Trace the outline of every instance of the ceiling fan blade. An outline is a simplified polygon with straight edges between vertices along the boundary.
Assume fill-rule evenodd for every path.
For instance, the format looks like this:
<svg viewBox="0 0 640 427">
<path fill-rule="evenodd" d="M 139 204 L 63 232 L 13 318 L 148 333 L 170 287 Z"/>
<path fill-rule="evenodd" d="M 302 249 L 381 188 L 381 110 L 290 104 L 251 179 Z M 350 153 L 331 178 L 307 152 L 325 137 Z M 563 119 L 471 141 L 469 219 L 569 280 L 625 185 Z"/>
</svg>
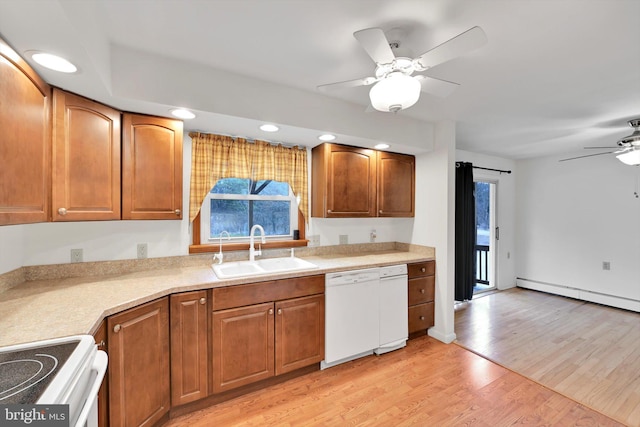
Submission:
<svg viewBox="0 0 640 427">
<path fill-rule="evenodd" d="M 579 156 L 570 158 L 562 159 L 559 160 L 560 162 L 573 160 L 583 158 L 597 156 L 603 155 L 617 153 L 614 151 L 612 152 L 607 152 L 594 154 Z"/>
<path fill-rule="evenodd" d="M 374 83 L 378 80 L 373 77 L 366 77 L 352 80 L 339 82 L 328 84 L 321 85 L 317 86 L 317 89 L 323 92 L 327 92 L 349 88 L 361 86 L 367 86 Z"/>
<path fill-rule="evenodd" d="M 443 98 L 448 96 L 458 88 L 459 84 L 452 82 L 423 75 L 416 75 L 415 78 L 420 82 L 421 86 L 421 91 Z"/>
<path fill-rule="evenodd" d="M 585 149 L 617 149 L 620 147 L 605 146 L 607 147 L 582 147 Z"/>
<path fill-rule="evenodd" d="M 415 61 L 417 63 L 425 69 L 427 69 L 448 61 L 480 47 L 484 45 L 487 41 L 486 33 L 479 27 L 477 26 L 472 28 L 420 55 Z"/>
<path fill-rule="evenodd" d="M 378 64 L 384 64 L 391 63 L 395 58 L 395 56 L 390 48 L 389 43 L 382 29 L 378 28 L 370 28 L 354 32 L 353 35 L 360 43 L 369 56 Z"/>
</svg>

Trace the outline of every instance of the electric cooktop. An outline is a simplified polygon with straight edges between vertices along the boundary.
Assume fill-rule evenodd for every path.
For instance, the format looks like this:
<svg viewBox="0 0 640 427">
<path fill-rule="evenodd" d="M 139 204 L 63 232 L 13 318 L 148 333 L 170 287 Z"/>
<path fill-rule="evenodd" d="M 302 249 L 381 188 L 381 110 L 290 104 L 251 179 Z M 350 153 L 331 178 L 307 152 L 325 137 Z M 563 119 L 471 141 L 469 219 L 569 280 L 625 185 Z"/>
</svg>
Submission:
<svg viewBox="0 0 640 427">
<path fill-rule="evenodd" d="M 35 404 L 41 395 L 78 345 L 80 340 L 70 342 L 8 351 L 0 351 L 0 404 Z"/>
</svg>

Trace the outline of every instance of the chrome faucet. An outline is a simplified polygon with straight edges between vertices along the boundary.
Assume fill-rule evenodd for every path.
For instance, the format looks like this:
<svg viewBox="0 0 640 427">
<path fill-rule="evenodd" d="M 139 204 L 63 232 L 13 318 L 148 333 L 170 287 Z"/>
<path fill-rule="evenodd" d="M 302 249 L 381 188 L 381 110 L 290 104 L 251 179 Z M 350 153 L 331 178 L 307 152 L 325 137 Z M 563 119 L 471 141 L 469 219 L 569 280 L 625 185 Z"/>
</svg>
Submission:
<svg viewBox="0 0 640 427">
<path fill-rule="evenodd" d="M 227 237 L 227 240 L 230 240 L 230 236 L 229 232 L 225 231 L 221 231 L 219 235 L 219 242 L 220 246 L 219 253 L 214 255 L 214 263 L 217 259 L 218 263 L 218 264 L 222 264 L 223 260 L 222 243 L 222 238 L 225 233 Z"/>
<path fill-rule="evenodd" d="M 250 233 L 250 237 L 249 258 L 251 262 L 255 261 L 255 255 L 261 256 L 261 247 L 259 243 L 259 249 L 256 251 L 254 246 L 255 230 L 259 229 L 261 233 L 261 242 L 266 244 L 265 232 L 262 226 L 256 223 L 251 229 Z"/>
</svg>

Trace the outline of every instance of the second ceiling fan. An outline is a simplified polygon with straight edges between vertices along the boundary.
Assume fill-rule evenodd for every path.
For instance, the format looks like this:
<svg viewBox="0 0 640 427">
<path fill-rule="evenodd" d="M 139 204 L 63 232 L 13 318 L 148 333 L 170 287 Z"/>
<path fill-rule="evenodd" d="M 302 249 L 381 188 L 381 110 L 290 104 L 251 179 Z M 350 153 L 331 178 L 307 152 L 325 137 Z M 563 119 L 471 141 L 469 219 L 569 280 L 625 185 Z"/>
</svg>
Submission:
<svg viewBox="0 0 640 427">
<path fill-rule="evenodd" d="M 415 58 L 396 56 L 392 48 L 398 46 L 397 41 L 390 44 L 382 29 L 378 28 L 371 28 L 358 31 L 353 34 L 368 54 L 376 64 L 374 76 L 317 86 L 320 91 L 328 91 L 354 87 L 374 85 L 369 92 L 372 107 L 379 111 L 388 112 L 396 112 L 410 107 L 417 102 L 421 91 L 444 97 L 450 94 L 459 84 L 427 76 L 421 73 L 435 66 L 443 63 L 483 46 L 487 41 L 486 35 L 480 27 L 476 26 L 435 47 Z"/>
</svg>

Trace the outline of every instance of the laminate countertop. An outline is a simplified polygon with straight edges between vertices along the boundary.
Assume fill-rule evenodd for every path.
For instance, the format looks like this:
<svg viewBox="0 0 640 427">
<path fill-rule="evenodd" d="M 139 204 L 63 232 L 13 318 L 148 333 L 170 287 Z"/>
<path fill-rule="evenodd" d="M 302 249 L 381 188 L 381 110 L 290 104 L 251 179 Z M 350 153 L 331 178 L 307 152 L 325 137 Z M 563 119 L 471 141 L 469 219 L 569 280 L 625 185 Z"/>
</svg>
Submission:
<svg viewBox="0 0 640 427">
<path fill-rule="evenodd" d="M 93 334 L 105 317 L 173 293 L 250 283 L 263 282 L 287 278 L 308 276 L 364 268 L 434 260 L 434 252 L 392 250 L 366 253 L 305 256 L 304 259 L 318 265 L 318 269 L 286 273 L 221 280 L 214 273 L 210 265 L 192 266 L 90 276 L 32 280 L 11 287 L 0 293 L 0 347 L 9 345 L 80 334 Z"/>
</svg>

